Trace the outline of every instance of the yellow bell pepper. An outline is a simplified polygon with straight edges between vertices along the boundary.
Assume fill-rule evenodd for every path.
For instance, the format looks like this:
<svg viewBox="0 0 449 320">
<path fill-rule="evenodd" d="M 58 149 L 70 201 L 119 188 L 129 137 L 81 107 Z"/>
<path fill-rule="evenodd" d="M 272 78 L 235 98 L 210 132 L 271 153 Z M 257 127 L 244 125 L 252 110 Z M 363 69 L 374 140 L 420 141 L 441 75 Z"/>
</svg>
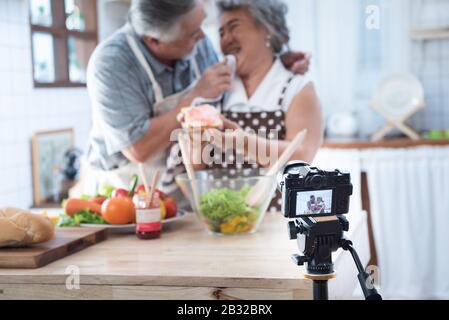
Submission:
<svg viewBox="0 0 449 320">
<path fill-rule="evenodd" d="M 248 218 L 245 216 L 235 216 L 227 222 L 220 225 L 220 232 L 224 234 L 228 234 L 241 233 L 247 232 L 250 230 L 250 226 L 248 223 Z"/>
</svg>

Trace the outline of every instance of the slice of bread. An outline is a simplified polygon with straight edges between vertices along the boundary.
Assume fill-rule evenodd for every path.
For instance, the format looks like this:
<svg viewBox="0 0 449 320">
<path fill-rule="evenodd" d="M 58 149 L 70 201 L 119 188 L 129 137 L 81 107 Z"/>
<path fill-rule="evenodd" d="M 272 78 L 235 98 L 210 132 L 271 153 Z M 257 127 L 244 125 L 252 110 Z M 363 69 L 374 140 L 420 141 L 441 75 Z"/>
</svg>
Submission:
<svg viewBox="0 0 449 320">
<path fill-rule="evenodd" d="M 191 129 L 205 129 L 214 128 L 218 129 L 223 127 L 223 122 L 220 116 L 220 112 L 214 107 L 206 104 L 206 105 L 187 107 L 182 109 L 181 112 L 183 115 L 184 120 L 183 123 L 184 128 Z"/>
</svg>

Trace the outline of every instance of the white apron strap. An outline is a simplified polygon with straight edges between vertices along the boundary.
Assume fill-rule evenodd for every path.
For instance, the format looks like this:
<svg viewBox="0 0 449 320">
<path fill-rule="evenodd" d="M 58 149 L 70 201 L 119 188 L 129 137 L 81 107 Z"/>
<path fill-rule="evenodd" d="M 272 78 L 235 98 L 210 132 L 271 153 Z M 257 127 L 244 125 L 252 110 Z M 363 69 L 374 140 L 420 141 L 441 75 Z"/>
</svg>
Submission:
<svg viewBox="0 0 449 320">
<path fill-rule="evenodd" d="M 195 58 L 193 57 L 191 60 L 192 65 L 194 72 L 196 80 L 199 80 L 201 76 L 201 73 L 197 62 Z"/>
<path fill-rule="evenodd" d="M 154 92 L 155 96 L 155 101 L 156 103 L 160 102 L 164 99 L 161 87 L 160 86 L 156 80 L 153 73 L 151 68 L 145 58 L 143 54 L 139 48 L 135 40 L 132 36 L 128 35 L 127 36 L 127 40 L 130 47 L 136 57 L 146 72 L 148 76 L 153 87 Z"/>
<path fill-rule="evenodd" d="M 287 91 L 291 82 L 293 81 L 294 77 L 295 76 L 291 76 L 284 85 L 284 86 L 282 89 L 281 94 L 278 101 L 278 108 L 282 110 L 283 110 L 285 97 Z"/>
</svg>

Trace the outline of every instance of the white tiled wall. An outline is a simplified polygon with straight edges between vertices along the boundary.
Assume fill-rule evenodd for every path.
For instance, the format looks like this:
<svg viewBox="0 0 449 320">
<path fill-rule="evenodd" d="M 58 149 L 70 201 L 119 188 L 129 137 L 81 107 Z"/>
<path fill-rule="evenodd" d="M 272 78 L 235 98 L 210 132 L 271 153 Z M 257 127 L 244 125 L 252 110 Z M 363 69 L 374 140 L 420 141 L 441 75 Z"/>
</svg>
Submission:
<svg viewBox="0 0 449 320">
<path fill-rule="evenodd" d="M 90 128 L 90 108 L 86 89 L 34 89 L 32 82 L 32 70 L 27 0 L 0 0 L 0 206 L 15 206 L 26 208 L 32 205 L 31 150 L 30 142 L 32 134 L 37 131 L 41 131 L 66 128 L 73 128 L 75 132 L 75 141 L 78 147 L 85 148 Z"/>
<path fill-rule="evenodd" d="M 412 45 L 412 70 L 418 77 L 422 83 L 424 88 L 427 107 L 425 111 L 420 113 L 413 118 L 413 126 L 421 130 L 438 129 L 449 129 L 449 38 L 444 39 L 420 41 L 414 41 Z M 418 29 L 449 28 L 449 1 L 445 0 L 414 0 L 412 7 L 412 15 L 411 19 L 413 28 Z"/>
</svg>

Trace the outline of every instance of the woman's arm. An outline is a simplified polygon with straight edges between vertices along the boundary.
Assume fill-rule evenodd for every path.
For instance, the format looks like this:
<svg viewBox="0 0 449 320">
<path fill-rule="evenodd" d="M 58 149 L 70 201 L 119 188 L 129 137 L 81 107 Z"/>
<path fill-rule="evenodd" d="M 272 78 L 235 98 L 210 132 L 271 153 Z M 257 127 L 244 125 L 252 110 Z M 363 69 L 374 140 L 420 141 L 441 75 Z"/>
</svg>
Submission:
<svg viewBox="0 0 449 320">
<path fill-rule="evenodd" d="M 307 129 L 307 135 L 304 142 L 293 155 L 291 159 L 299 159 L 311 163 L 323 141 L 323 132 L 324 130 L 321 106 L 314 87 L 313 83 L 308 83 L 293 100 L 286 114 L 286 141 L 279 141 L 279 155 L 284 151 L 288 144 L 296 135 L 300 130 Z"/>
</svg>

